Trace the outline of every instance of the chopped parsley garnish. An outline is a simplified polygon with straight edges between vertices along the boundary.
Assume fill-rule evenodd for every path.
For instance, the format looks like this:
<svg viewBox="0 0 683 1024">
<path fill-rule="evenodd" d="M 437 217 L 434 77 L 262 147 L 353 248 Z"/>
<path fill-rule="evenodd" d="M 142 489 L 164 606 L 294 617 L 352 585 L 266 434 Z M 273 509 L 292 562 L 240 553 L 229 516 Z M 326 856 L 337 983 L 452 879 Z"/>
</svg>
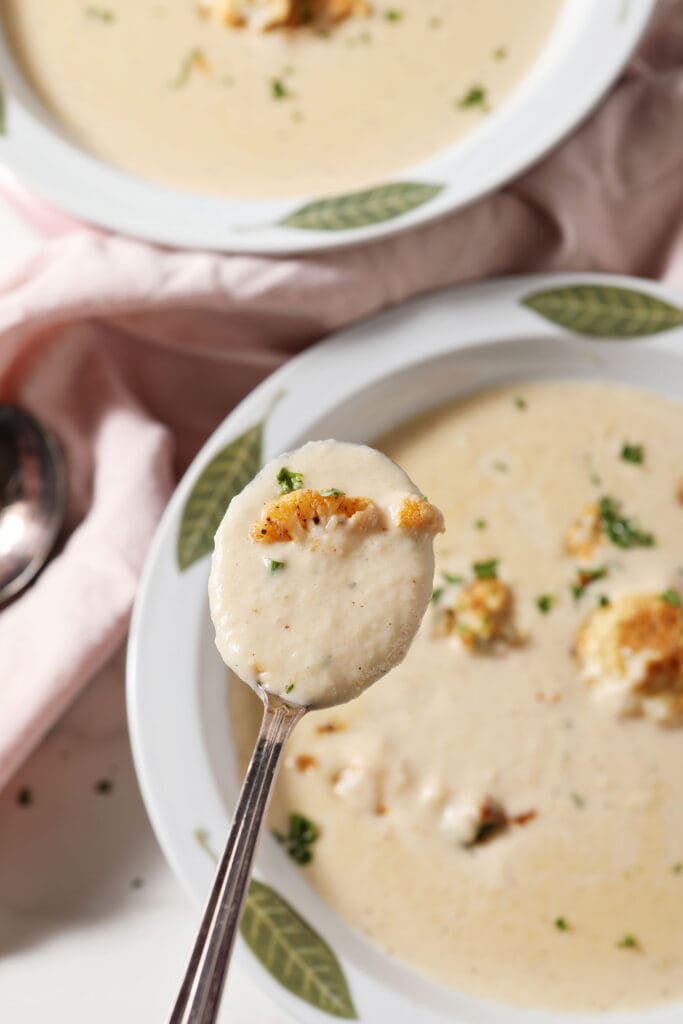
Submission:
<svg viewBox="0 0 683 1024">
<path fill-rule="evenodd" d="M 289 89 L 285 83 L 281 78 L 272 78 L 270 82 L 272 97 L 277 100 L 288 98 L 291 94 Z"/>
<path fill-rule="evenodd" d="M 172 88 L 176 89 L 184 87 L 188 82 L 193 70 L 198 69 L 207 69 L 207 64 L 206 59 L 202 50 L 198 48 L 194 48 L 188 52 L 181 64 L 177 74 L 170 84 Z"/>
<path fill-rule="evenodd" d="M 683 874 L 683 862 L 680 861 L 673 864 L 671 869 L 674 874 Z"/>
<path fill-rule="evenodd" d="M 497 578 L 499 559 L 489 559 L 491 560 L 477 562 L 473 563 L 472 568 L 474 575 L 477 579 L 493 579 Z"/>
<path fill-rule="evenodd" d="M 303 488 L 304 475 L 298 472 L 289 470 L 288 468 L 283 466 L 277 474 L 277 481 L 280 485 L 280 493 L 285 494 Z"/>
<path fill-rule="evenodd" d="M 335 488 L 330 488 L 328 489 L 319 491 L 320 496 L 324 497 L 331 496 L 338 497 L 343 496 L 345 492 Z"/>
<path fill-rule="evenodd" d="M 464 583 L 464 578 L 461 576 L 442 571 L 441 575 L 446 582 L 450 584 L 457 585 Z"/>
<path fill-rule="evenodd" d="M 284 845 L 288 854 L 297 864 L 304 865 L 310 863 L 313 857 L 312 847 L 319 837 L 320 833 L 318 827 L 309 819 L 303 815 L 296 813 L 289 814 L 288 830 L 287 835 L 274 830 L 273 836 Z"/>
<path fill-rule="evenodd" d="M 642 530 L 634 520 L 622 515 L 622 506 L 621 502 L 611 497 L 606 496 L 601 498 L 599 503 L 601 532 L 614 544 L 620 548 L 627 549 L 638 547 L 652 547 L 655 543 L 655 539 L 653 534 Z"/>
<path fill-rule="evenodd" d="M 624 949 L 639 949 L 639 943 L 636 937 L 631 934 L 626 934 L 617 944 L 617 948 Z"/>
<path fill-rule="evenodd" d="M 289 694 L 290 693 L 294 690 L 295 686 L 294 682 L 290 682 L 286 685 L 285 689 L 285 693 Z"/>
<path fill-rule="evenodd" d="M 505 460 L 501 459 L 495 459 L 492 463 L 492 468 L 498 472 L 508 472 L 509 468 L 509 464 Z"/>
<path fill-rule="evenodd" d="M 479 84 L 474 84 L 457 102 L 458 109 L 466 109 L 479 108 L 483 110 L 488 109 L 486 88 Z"/>
<path fill-rule="evenodd" d="M 550 612 L 555 603 L 555 597 L 550 594 L 542 594 L 537 597 L 536 602 L 536 606 L 541 613 L 546 614 Z"/>
<path fill-rule="evenodd" d="M 585 807 L 585 800 L 580 794 L 576 792 L 572 792 L 570 795 L 573 803 L 577 808 L 582 809 Z"/>
<path fill-rule="evenodd" d="M 269 558 L 265 558 L 265 562 L 270 572 L 273 573 L 277 572 L 285 567 L 285 562 Z"/>
<path fill-rule="evenodd" d="M 438 587 L 433 590 L 431 598 L 431 602 L 435 604 L 438 602 L 443 593 L 444 587 Z"/>
<path fill-rule="evenodd" d="M 403 13 L 400 9 L 394 8 L 390 8 L 384 11 L 384 17 L 386 21 L 393 22 L 397 22 L 403 19 Z"/>
<path fill-rule="evenodd" d="M 569 931 L 569 924 L 565 917 L 560 916 L 555 919 L 554 924 L 555 928 L 559 931 L 565 932 Z"/>
<path fill-rule="evenodd" d="M 679 592 L 673 588 L 669 588 L 660 595 L 661 600 L 673 607 L 680 608 L 682 603 L 681 596 Z"/>
<path fill-rule="evenodd" d="M 487 522 L 484 518 L 480 518 L 474 521 L 474 528 L 478 530 L 483 530 L 487 528 Z"/>
<path fill-rule="evenodd" d="M 493 51 L 493 56 L 495 60 L 502 60 L 506 59 L 508 55 L 508 51 L 506 47 L 500 46 Z"/>
<path fill-rule="evenodd" d="M 571 586 L 571 591 L 575 600 L 579 600 L 589 585 L 598 580 L 604 578 L 607 574 L 608 570 L 606 566 L 594 568 L 583 568 L 577 570 L 576 580 Z"/>
<path fill-rule="evenodd" d="M 31 789 L 27 786 L 23 786 L 18 791 L 16 799 L 17 804 L 24 807 L 29 806 L 33 803 L 33 794 Z"/>
<path fill-rule="evenodd" d="M 102 795 L 106 795 L 110 794 L 113 790 L 113 782 L 108 779 L 101 779 L 96 783 L 94 788 L 97 793 Z"/>
<path fill-rule="evenodd" d="M 600 594 L 597 599 L 598 607 L 603 608 L 609 607 L 611 604 L 610 598 L 605 594 Z"/>
<path fill-rule="evenodd" d="M 105 23 L 113 23 L 116 19 L 115 12 L 107 8 L 95 6 L 88 6 L 85 10 L 85 15 L 89 18 Z"/>
<path fill-rule="evenodd" d="M 514 400 L 515 407 L 519 410 L 522 411 L 526 410 L 528 406 L 526 399 L 521 396 L 517 396 Z"/>
<path fill-rule="evenodd" d="M 643 464 L 645 458 L 644 447 L 639 444 L 633 444 L 625 442 L 621 450 L 621 460 L 634 464 Z"/>
</svg>

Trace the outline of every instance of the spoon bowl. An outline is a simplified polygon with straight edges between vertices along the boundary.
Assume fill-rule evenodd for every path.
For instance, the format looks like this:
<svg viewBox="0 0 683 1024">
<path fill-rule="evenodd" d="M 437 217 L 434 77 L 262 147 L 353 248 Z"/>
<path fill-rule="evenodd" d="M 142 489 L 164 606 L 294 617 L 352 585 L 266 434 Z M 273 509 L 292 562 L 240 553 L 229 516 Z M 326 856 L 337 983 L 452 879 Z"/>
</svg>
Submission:
<svg viewBox="0 0 683 1024">
<path fill-rule="evenodd" d="M 55 543 L 64 519 L 66 496 L 66 479 L 63 458 L 56 442 L 34 417 L 14 405 L 0 403 L 0 605 L 15 596 L 28 585 L 45 564 Z"/>
</svg>

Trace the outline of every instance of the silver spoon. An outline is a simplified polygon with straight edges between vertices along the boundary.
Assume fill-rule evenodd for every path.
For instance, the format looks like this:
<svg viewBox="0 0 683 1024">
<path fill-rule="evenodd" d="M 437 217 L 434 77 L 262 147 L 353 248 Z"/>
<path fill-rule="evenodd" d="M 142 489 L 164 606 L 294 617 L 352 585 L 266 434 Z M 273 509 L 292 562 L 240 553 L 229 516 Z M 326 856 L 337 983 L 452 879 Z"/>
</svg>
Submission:
<svg viewBox="0 0 683 1024">
<path fill-rule="evenodd" d="M 66 474 L 60 450 L 51 436 L 32 416 L 14 405 L 0 403 L 0 604 L 17 595 L 35 576 L 45 564 L 53 547 L 64 519 L 66 495 Z"/>
<path fill-rule="evenodd" d="M 227 842 L 218 866 L 211 891 L 181 988 L 169 1020 L 169 1024 L 210 1024 L 215 1020 L 250 878 L 252 865 L 263 820 L 282 749 L 293 728 L 307 711 L 307 707 L 290 704 L 258 687 L 257 691 L 264 704 L 264 712 L 255 747 L 241 790 Z"/>
</svg>

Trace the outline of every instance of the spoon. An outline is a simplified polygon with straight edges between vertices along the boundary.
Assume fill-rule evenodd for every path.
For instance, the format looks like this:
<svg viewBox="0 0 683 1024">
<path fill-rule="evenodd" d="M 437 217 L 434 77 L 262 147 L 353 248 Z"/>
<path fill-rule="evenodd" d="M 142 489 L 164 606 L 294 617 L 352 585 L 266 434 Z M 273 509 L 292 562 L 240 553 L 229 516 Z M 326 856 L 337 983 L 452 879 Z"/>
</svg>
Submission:
<svg viewBox="0 0 683 1024">
<path fill-rule="evenodd" d="M 309 709 L 291 704 L 257 686 L 257 691 L 264 704 L 264 712 L 255 747 L 241 790 L 227 842 L 218 867 L 193 950 L 178 996 L 168 1024 L 210 1024 L 215 1020 L 250 878 L 257 842 L 283 746 L 294 727 Z"/>
<path fill-rule="evenodd" d="M 66 495 L 66 475 L 61 453 L 55 441 L 34 417 L 13 405 L 0 402 L 0 605 L 25 588 L 46 563 L 64 519 Z"/>
<path fill-rule="evenodd" d="M 282 749 L 292 730 L 307 711 L 332 707 L 354 698 L 403 659 L 431 599 L 434 570 L 433 535 L 444 530 L 442 513 L 429 503 L 399 466 L 367 446 L 329 440 L 313 441 L 274 459 L 232 500 L 217 531 L 208 586 L 211 615 L 216 631 L 216 644 L 228 668 L 257 691 L 264 705 L 263 719 L 227 841 L 170 1024 L 212 1024 L 215 1018 L 247 890 L 258 838 Z M 349 646 L 356 655 L 349 664 Z M 296 689 L 296 703 L 287 696 Z"/>
</svg>

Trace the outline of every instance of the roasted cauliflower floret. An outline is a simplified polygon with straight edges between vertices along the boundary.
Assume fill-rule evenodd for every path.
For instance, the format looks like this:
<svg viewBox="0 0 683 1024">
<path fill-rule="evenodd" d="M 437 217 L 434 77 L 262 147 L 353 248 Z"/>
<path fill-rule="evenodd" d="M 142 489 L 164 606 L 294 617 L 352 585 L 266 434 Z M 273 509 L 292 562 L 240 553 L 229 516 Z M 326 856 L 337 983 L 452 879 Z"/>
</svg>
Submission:
<svg viewBox="0 0 683 1024">
<path fill-rule="evenodd" d="M 295 27 L 318 22 L 331 23 L 356 15 L 367 16 L 370 12 L 370 6 L 363 0 L 199 0 L 199 9 L 201 13 L 214 17 L 232 27 L 242 27 L 247 25 L 263 31 L 284 27 Z"/>
<path fill-rule="evenodd" d="M 466 648 L 473 651 L 487 651 L 499 645 L 516 645 L 520 640 L 514 624 L 514 601 L 511 587 L 496 578 L 474 579 L 464 586 L 458 595 L 453 612 L 452 629 Z"/>
<path fill-rule="evenodd" d="M 523 826 L 534 820 L 537 816 L 535 811 L 529 810 L 511 817 L 504 806 L 496 799 L 488 795 L 481 798 L 465 797 L 453 800 L 446 805 L 441 816 L 441 828 L 448 838 L 467 850 L 483 844 L 506 832 L 511 825 Z"/>
<path fill-rule="evenodd" d="M 591 504 L 584 507 L 580 514 L 566 532 L 564 543 L 566 553 L 572 556 L 580 558 L 590 558 L 602 540 L 600 507 L 596 504 Z"/>
<path fill-rule="evenodd" d="M 647 594 L 625 595 L 616 599 L 608 606 L 595 609 L 581 627 L 577 637 L 576 650 L 583 680 L 592 687 L 596 698 L 606 701 L 621 715 L 645 715 L 665 725 L 683 724 L 683 609 L 678 602 L 676 590 L 663 595 Z"/>
<path fill-rule="evenodd" d="M 299 489 L 280 496 L 267 504 L 264 508 L 262 518 L 253 524 L 250 535 L 254 542 L 269 544 L 281 541 L 291 541 L 303 535 L 313 527 L 333 523 L 347 523 L 356 529 L 367 530 L 381 528 L 382 516 L 380 510 L 370 499 L 362 497 L 349 497 L 339 492 L 324 495 L 314 489 Z"/>
<path fill-rule="evenodd" d="M 432 505 L 424 498 L 409 496 L 403 501 L 398 512 L 397 522 L 400 529 L 427 532 L 434 534 L 444 532 L 445 528 L 442 514 L 439 509 Z"/>
</svg>

